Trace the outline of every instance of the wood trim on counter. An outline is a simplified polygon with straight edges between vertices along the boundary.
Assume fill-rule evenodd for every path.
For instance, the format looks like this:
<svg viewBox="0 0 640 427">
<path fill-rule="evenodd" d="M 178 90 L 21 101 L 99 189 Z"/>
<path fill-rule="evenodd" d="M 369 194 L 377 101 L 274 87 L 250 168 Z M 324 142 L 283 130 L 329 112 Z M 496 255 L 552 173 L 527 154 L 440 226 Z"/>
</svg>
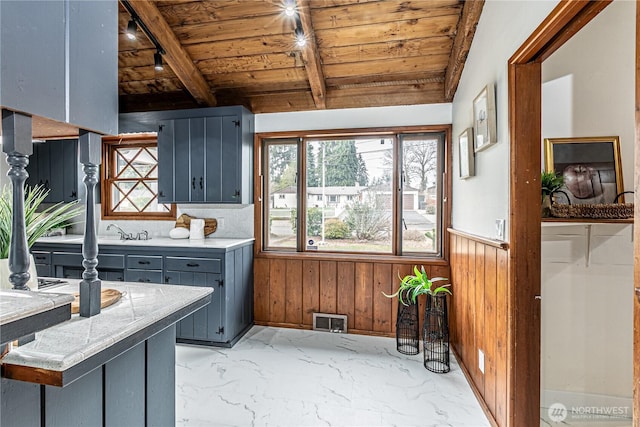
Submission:
<svg viewBox="0 0 640 427">
<path fill-rule="evenodd" d="M 487 238 L 477 235 L 470 233 L 465 232 L 451 228 L 447 228 L 447 232 L 450 234 L 465 238 L 482 244 L 500 249 L 509 249 L 509 243 L 504 241 L 496 240 Z"/>
</svg>

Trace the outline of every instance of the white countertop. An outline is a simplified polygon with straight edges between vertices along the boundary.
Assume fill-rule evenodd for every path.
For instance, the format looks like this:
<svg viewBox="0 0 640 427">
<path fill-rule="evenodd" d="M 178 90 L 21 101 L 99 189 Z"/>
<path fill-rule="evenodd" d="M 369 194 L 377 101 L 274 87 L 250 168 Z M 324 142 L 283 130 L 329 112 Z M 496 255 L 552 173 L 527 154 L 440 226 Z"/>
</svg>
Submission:
<svg viewBox="0 0 640 427">
<path fill-rule="evenodd" d="M 88 319 L 73 314 L 71 319 L 37 333 L 35 340 L 12 350 L 0 361 L 5 364 L 62 372 L 106 349 L 114 344 L 204 298 L 213 292 L 213 288 L 183 286 L 144 284 L 125 282 L 112 282 L 102 281 L 102 289 L 112 288 L 123 292 L 123 297 L 113 305 L 102 309 L 101 313 Z M 79 280 L 68 280 L 71 284 L 52 287 L 43 292 L 33 292 L 34 294 L 61 293 L 72 294 L 78 291 Z"/>
<path fill-rule="evenodd" d="M 12 322 L 50 310 L 68 304 L 74 300 L 73 296 L 68 294 L 51 293 L 35 292 L 4 289 L 0 291 L 0 325 L 5 325 Z"/>
<path fill-rule="evenodd" d="M 181 239 L 173 239 L 166 237 L 154 237 L 148 240 L 121 240 L 116 236 L 98 236 L 98 245 L 105 245 L 128 246 L 155 247 L 171 247 L 192 248 L 227 249 L 252 243 L 255 239 L 251 238 L 241 238 L 237 239 L 225 238 L 207 238 L 199 240 Z M 44 237 L 37 240 L 37 243 L 64 244 L 83 244 L 83 235 L 77 235 L 69 234 L 64 236 Z"/>
</svg>

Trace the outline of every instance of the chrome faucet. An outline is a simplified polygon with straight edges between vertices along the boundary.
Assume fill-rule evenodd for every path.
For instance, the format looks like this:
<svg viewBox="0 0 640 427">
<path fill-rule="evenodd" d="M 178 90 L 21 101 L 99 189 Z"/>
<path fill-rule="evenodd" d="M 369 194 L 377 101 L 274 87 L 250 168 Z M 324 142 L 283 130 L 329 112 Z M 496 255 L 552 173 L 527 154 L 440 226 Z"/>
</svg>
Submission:
<svg viewBox="0 0 640 427">
<path fill-rule="evenodd" d="M 115 228 L 116 230 L 120 235 L 120 239 L 123 240 L 132 240 L 133 238 L 132 234 L 128 233 L 125 233 L 120 227 L 115 224 L 112 223 L 108 225 L 106 230 L 108 231 L 112 228 Z"/>
<path fill-rule="evenodd" d="M 136 238 L 136 240 L 149 240 L 149 232 L 145 230 L 141 231 L 143 232 L 138 232 Z"/>
</svg>

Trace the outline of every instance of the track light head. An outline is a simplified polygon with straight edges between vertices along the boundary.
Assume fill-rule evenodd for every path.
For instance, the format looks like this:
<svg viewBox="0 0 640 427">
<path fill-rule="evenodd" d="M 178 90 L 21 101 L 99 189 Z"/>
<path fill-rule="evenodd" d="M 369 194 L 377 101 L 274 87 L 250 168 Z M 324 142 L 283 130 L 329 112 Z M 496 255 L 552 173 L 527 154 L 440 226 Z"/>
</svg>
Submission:
<svg viewBox="0 0 640 427">
<path fill-rule="evenodd" d="M 284 11 L 286 16 L 290 17 L 294 16 L 294 15 L 296 11 L 296 5 L 295 0 L 285 0 L 284 7 Z"/>
<path fill-rule="evenodd" d="M 133 19 L 128 22 L 127 28 L 125 33 L 130 40 L 135 40 L 137 35 L 137 26 L 136 22 Z"/>
<path fill-rule="evenodd" d="M 157 71 L 161 71 L 163 70 L 163 66 L 162 55 L 158 50 L 154 55 L 154 69 Z"/>
<path fill-rule="evenodd" d="M 301 47 L 305 46 L 307 41 L 304 33 L 301 27 L 297 26 L 295 30 L 295 39 L 297 46 Z"/>
</svg>

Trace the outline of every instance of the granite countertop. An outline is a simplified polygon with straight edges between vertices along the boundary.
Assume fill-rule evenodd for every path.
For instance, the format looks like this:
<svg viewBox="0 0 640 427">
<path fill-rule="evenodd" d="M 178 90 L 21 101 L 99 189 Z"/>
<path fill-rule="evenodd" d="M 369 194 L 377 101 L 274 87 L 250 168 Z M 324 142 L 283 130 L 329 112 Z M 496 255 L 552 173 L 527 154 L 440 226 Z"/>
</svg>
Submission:
<svg viewBox="0 0 640 427">
<path fill-rule="evenodd" d="M 23 379 L 11 375 L 11 368 L 16 367 L 23 373 L 27 367 L 40 373 L 48 371 L 53 380 L 40 380 L 34 382 L 63 386 L 99 365 L 105 350 L 116 351 L 124 351 L 144 339 L 143 335 L 156 333 L 210 302 L 212 288 L 114 282 L 102 281 L 102 289 L 117 289 L 123 293 L 122 298 L 112 306 L 103 308 L 100 314 L 89 318 L 73 315 L 70 320 L 37 333 L 34 341 L 16 348 L 9 352 L 1 361 L 3 365 L 3 375 L 10 378 Z M 68 280 L 69 284 L 49 288 L 38 294 L 70 294 L 78 292 L 79 280 Z M 83 364 L 81 369 L 73 369 L 73 378 L 65 379 L 64 373 L 86 361 L 92 362 Z"/>
<path fill-rule="evenodd" d="M 207 238 L 199 240 L 181 239 L 173 239 L 166 237 L 154 237 L 148 240 L 121 240 L 116 236 L 98 236 L 98 245 L 105 245 L 128 246 L 155 247 L 171 247 L 194 248 L 227 249 L 252 243 L 255 239 L 251 238 L 239 238 L 235 239 L 227 238 Z M 69 234 L 63 236 L 45 237 L 38 239 L 36 243 L 65 244 L 83 244 L 83 235 L 77 235 Z"/>
<path fill-rule="evenodd" d="M 4 289 L 0 291 L 0 326 L 4 325 L 71 303 L 74 299 L 72 295 L 62 293 L 53 293 L 33 292 Z"/>
</svg>

